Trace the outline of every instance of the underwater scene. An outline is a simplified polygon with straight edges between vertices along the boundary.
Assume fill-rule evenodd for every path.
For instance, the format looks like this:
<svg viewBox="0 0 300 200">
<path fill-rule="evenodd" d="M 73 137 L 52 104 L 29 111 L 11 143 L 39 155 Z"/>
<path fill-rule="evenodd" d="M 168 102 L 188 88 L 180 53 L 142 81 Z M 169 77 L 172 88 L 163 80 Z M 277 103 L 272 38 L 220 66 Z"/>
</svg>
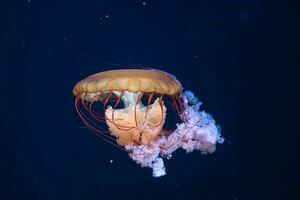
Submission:
<svg viewBox="0 0 300 200">
<path fill-rule="evenodd" d="M 181 199 L 217 200 L 270 199 L 290 199 L 294 196 L 289 186 L 282 186 L 277 180 L 285 182 L 285 178 L 274 178 L 277 169 L 286 169 L 282 161 L 275 165 L 267 164 L 276 160 L 270 156 L 271 134 L 276 134 L 274 109 L 280 102 L 273 94 L 278 94 L 280 84 L 272 82 L 278 79 L 280 73 L 279 64 L 272 60 L 277 54 L 273 47 L 284 25 L 276 21 L 277 6 L 261 0 L 186 1 L 124 0 L 54 1 L 23 0 L 18 2 L 8 1 L 3 8 L 0 70 L 1 95 L 0 174 L 0 200 L 28 199 L 33 200 L 52 200 L 69 199 L 73 200 L 148 199 L 154 200 Z"/>
</svg>

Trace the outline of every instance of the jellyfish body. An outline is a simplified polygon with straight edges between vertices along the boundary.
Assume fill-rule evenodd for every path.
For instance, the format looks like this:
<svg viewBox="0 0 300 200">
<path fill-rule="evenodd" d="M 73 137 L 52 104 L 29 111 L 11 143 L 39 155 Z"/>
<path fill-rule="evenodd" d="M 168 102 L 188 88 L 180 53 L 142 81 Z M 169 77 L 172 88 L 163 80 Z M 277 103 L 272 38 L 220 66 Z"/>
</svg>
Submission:
<svg viewBox="0 0 300 200">
<path fill-rule="evenodd" d="M 158 70 L 128 69 L 121 70 L 112 70 L 98 73 L 88 77 L 77 83 L 73 89 L 73 93 L 76 97 L 75 102 L 76 111 L 86 125 L 97 135 L 107 141 L 114 144 L 115 138 L 118 145 L 127 151 L 130 157 L 143 167 L 151 167 L 153 170 L 153 176 L 157 177 L 165 175 L 165 169 L 162 157 L 170 158 L 172 153 L 180 147 L 190 152 L 196 149 L 206 152 L 214 152 L 216 143 L 222 143 L 223 139 L 220 135 L 219 130 L 211 116 L 203 111 L 199 112 L 200 103 L 196 97 L 190 92 L 186 92 L 182 93 L 182 87 L 179 81 L 173 76 L 163 71 Z M 164 103 L 166 96 L 170 100 L 182 121 L 174 131 L 164 131 L 163 126 L 166 119 L 167 109 Z M 96 102 L 102 102 L 103 106 L 103 114 L 93 108 Z M 105 122 L 109 128 L 109 134 L 105 128 L 98 122 Z M 144 104 L 141 99 L 146 99 Z M 119 108 L 122 101 L 123 107 Z M 108 105 L 113 101 L 114 105 Z"/>
</svg>

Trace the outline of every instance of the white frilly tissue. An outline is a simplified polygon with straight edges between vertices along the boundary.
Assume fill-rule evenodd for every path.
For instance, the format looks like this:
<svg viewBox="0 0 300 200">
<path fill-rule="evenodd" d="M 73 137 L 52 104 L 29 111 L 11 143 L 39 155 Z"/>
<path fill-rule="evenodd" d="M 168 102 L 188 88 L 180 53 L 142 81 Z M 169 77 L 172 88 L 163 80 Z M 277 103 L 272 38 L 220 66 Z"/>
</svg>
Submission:
<svg viewBox="0 0 300 200">
<path fill-rule="evenodd" d="M 171 158 L 171 154 L 176 150 L 180 148 L 184 149 L 188 153 L 189 153 L 195 150 L 199 150 L 204 153 L 212 153 L 215 151 L 217 143 L 223 143 L 224 139 L 221 137 L 219 125 L 218 127 L 211 115 L 203 111 L 199 110 L 202 103 L 194 95 L 191 91 L 185 91 L 183 94 L 183 98 L 184 110 L 182 114 L 184 119 L 182 123 L 178 124 L 175 130 L 167 136 L 161 136 L 154 142 L 149 145 L 128 145 L 125 147 L 132 159 L 143 167 L 150 167 L 153 171 L 153 177 L 159 177 L 166 174 L 163 158 Z"/>
</svg>

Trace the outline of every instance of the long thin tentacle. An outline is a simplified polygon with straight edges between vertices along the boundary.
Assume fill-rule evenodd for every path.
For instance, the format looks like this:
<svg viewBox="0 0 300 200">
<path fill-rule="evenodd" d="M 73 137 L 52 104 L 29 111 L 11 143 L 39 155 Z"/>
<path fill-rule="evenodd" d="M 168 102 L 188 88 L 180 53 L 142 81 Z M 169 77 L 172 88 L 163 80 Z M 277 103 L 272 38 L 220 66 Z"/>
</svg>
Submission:
<svg viewBox="0 0 300 200">
<path fill-rule="evenodd" d="M 146 119 L 149 108 L 149 104 L 150 105 L 154 95 L 154 93 L 151 93 L 149 97 L 148 96 L 148 100 L 145 114 L 144 119 Z"/>
<path fill-rule="evenodd" d="M 102 130 L 106 130 L 100 126 L 94 121 L 81 111 L 81 115 L 89 122 L 98 128 Z M 81 99 L 81 104 L 83 108 L 84 108 L 86 112 L 91 114 L 89 111 L 89 110 L 85 104 L 86 104 L 86 103 L 82 97 Z M 93 116 L 92 114 L 93 119 L 96 119 L 98 121 L 102 122 L 104 121 L 98 120 Z"/>
<path fill-rule="evenodd" d="M 78 95 L 75 100 L 75 106 L 76 112 L 77 112 L 79 116 L 88 128 L 90 128 L 94 134 L 107 142 L 120 149 L 124 151 L 126 150 L 122 148 L 116 144 L 109 140 L 111 140 L 115 141 L 115 139 L 105 134 L 104 134 L 97 129 L 91 124 L 87 121 L 87 118 L 80 109 L 80 96 Z"/>
<path fill-rule="evenodd" d="M 139 94 L 137 101 L 135 105 L 134 110 L 135 123 L 136 127 L 138 126 L 137 113 L 136 114 L 137 105 L 141 102 L 142 96 L 143 98 L 144 93 L 140 93 L 142 94 Z"/>
<path fill-rule="evenodd" d="M 179 113 L 179 115 L 182 121 L 186 121 L 186 118 L 184 110 L 184 106 L 182 100 L 182 96 L 181 98 L 180 94 L 176 94 L 175 97 L 176 102 L 177 102 Z"/>
</svg>

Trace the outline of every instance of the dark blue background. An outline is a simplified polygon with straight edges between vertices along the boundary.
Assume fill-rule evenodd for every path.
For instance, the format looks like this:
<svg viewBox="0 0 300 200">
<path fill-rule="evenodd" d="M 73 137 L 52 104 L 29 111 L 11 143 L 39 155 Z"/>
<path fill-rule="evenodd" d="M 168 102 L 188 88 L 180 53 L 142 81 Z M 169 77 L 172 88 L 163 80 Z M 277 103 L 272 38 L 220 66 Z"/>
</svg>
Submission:
<svg viewBox="0 0 300 200">
<path fill-rule="evenodd" d="M 136 199 L 288 199 L 294 197 L 298 182 L 280 172 L 290 169 L 284 160 L 285 154 L 279 149 L 274 156 L 273 140 L 281 129 L 277 126 L 281 119 L 276 115 L 279 105 L 281 68 L 284 64 L 284 59 L 279 59 L 281 54 L 278 49 L 284 49 L 285 43 L 281 40 L 286 24 L 281 17 L 286 8 L 280 4 L 259 0 L 194 1 L 163 1 L 139 0 L 119 1 L 115 0 L 81 1 L 23 1 L 17 2 L 7 1 L 1 12 L 1 82 L 0 189 L 0 199 Z M 182 151 L 177 151 L 171 160 L 166 161 L 167 175 L 157 179 L 152 178 L 150 169 L 142 168 L 129 159 L 125 153 L 97 138 L 88 129 L 77 129 L 83 125 L 75 112 L 72 88 L 77 81 L 93 73 L 109 69 L 132 67 L 155 67 L 173 74 L 179 79 L 185 88 L 193 91 L 204 104 L 204 109 L 213 115 L 222 128 L 222 133 L 226 140 L 224 144 L 217 146 L 217 151 L 211 155 L 201 155 L 200 151 L 187 155 Z"/>
</svg>

